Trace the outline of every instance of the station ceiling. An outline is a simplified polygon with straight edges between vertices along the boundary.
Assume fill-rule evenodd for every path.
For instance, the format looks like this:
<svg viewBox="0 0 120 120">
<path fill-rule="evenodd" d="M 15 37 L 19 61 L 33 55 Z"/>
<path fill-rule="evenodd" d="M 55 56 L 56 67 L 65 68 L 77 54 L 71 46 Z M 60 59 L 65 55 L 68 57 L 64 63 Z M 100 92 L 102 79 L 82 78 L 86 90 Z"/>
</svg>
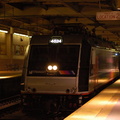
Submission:
<svg viewBox="0 0 120 120">
<path fill-rule="evenodd" d="M 112 41 L 119 44 L 120 46 L 120 8 L 120 0 L 0 0 L 0 25 L 5 25 L 10 26 L 14 28 L 24 29 L 30 31 L 45 33 L 46 32 L 50 32 L 52 28 L 53 28 L 55 24 L 79 23 L 82 23 L 86 25 L 90 31 L 93 30 L 95 31 L 96 35 L 102 36 L 103 37 L 110 41 Z M 106 14 L 110 15 L 112 16 L 105 16 Z M 96 18 L 97 14 L 99 16 Z M 109 13 L 104 13 L 104 12 L 108 12 Z M 102 16 L 99 14 L 102 13 Z M 114 18 L 116 17 L 117 19 Z M 108 18 L 107 20 L 105 19 Z"/>
</svg>

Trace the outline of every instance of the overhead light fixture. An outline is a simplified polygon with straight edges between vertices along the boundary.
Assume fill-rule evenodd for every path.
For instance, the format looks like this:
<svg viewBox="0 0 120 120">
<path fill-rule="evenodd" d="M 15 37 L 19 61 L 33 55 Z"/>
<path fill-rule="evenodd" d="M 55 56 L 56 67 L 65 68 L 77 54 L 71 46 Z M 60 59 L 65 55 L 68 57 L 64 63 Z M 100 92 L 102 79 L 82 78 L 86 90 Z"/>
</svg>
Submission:
<svg viewBox="0 0 120 120">
<path fill-rule="evenodd" d="M 120 10 L 120 8 L 117 8 L 117 10 Z"/>
<path fill-rule="evenodd" d="M 117 0 L 117 10 L 120 10 L 120 0 Z"/>
<path fill-rule="evenodd" d="M 18 33 L 14 33 L 14 35 L 24 36 L 28 37 L 28 35 Z"/>
<path fill-rule="evenodd" d="M 14 35 L 24 36 L 27 37 L 31 38 L 32 37 L 24 34 L 16 33 L 14 33 Z"/>
<path fill-rule="evenodd" d="M 0 32 L 7 33 L 9 32 L 5 30 L 0 30 Z"/>
</svg>

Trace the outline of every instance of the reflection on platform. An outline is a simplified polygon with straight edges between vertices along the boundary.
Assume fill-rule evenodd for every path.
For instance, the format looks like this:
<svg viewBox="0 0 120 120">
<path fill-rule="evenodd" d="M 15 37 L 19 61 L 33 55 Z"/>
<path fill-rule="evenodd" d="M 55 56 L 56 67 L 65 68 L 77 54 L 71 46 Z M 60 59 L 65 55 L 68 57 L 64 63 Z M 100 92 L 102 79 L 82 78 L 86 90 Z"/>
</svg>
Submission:
<svg viewBox="0 0 120 120">
<path fill-rule="evenodd" d="M 11 78 L 9 77 L 17 76 L 21 76 L 22 72 L 21 70 L 17 71 L 0 71 L 0 79 Z"/>
<path fill-rule="evenodd" d="M 63 120 L 119 120 L 120 116 L 120 80 L 117 80 L 117 81 L 105 89 L 101 92 L 95 97 L 89 101 L 80 108 L 78 109 L 70 115 Z"/>
</svg>

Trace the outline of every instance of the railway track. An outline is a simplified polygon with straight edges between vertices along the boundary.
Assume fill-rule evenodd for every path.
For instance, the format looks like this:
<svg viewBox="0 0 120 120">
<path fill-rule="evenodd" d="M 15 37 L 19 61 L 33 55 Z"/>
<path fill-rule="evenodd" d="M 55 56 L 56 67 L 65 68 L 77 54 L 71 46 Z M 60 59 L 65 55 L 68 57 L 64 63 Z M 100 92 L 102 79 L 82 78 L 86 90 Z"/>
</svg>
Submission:
<svg viewBox="0 0 120 120">
<path fill-rule="evenodd" d="M 20 95 L 16 95 L 14 96 L 0 100 L 0 118 L 7 114 L 11 113 L 19 109 L 20 109 L 21 101 Z"/>
</svg>

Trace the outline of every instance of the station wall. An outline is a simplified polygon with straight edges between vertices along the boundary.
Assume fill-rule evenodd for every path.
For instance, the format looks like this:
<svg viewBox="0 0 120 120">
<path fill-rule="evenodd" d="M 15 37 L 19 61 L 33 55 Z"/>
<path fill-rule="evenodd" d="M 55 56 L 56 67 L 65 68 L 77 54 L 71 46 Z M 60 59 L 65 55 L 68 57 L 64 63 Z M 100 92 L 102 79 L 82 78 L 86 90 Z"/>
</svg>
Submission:
<svg viewBox="0 0 120 120">
<path fill-rule="evenodd" d="M 30 39 L 28 35 L 19 34 L 15 34 L 10 32 L 6 33 L 4 32 L 0 32 L 0 71 L 18 70 L 22 70 L 24 59 L 26 48 L 29 43 Z"/>
</svg>

